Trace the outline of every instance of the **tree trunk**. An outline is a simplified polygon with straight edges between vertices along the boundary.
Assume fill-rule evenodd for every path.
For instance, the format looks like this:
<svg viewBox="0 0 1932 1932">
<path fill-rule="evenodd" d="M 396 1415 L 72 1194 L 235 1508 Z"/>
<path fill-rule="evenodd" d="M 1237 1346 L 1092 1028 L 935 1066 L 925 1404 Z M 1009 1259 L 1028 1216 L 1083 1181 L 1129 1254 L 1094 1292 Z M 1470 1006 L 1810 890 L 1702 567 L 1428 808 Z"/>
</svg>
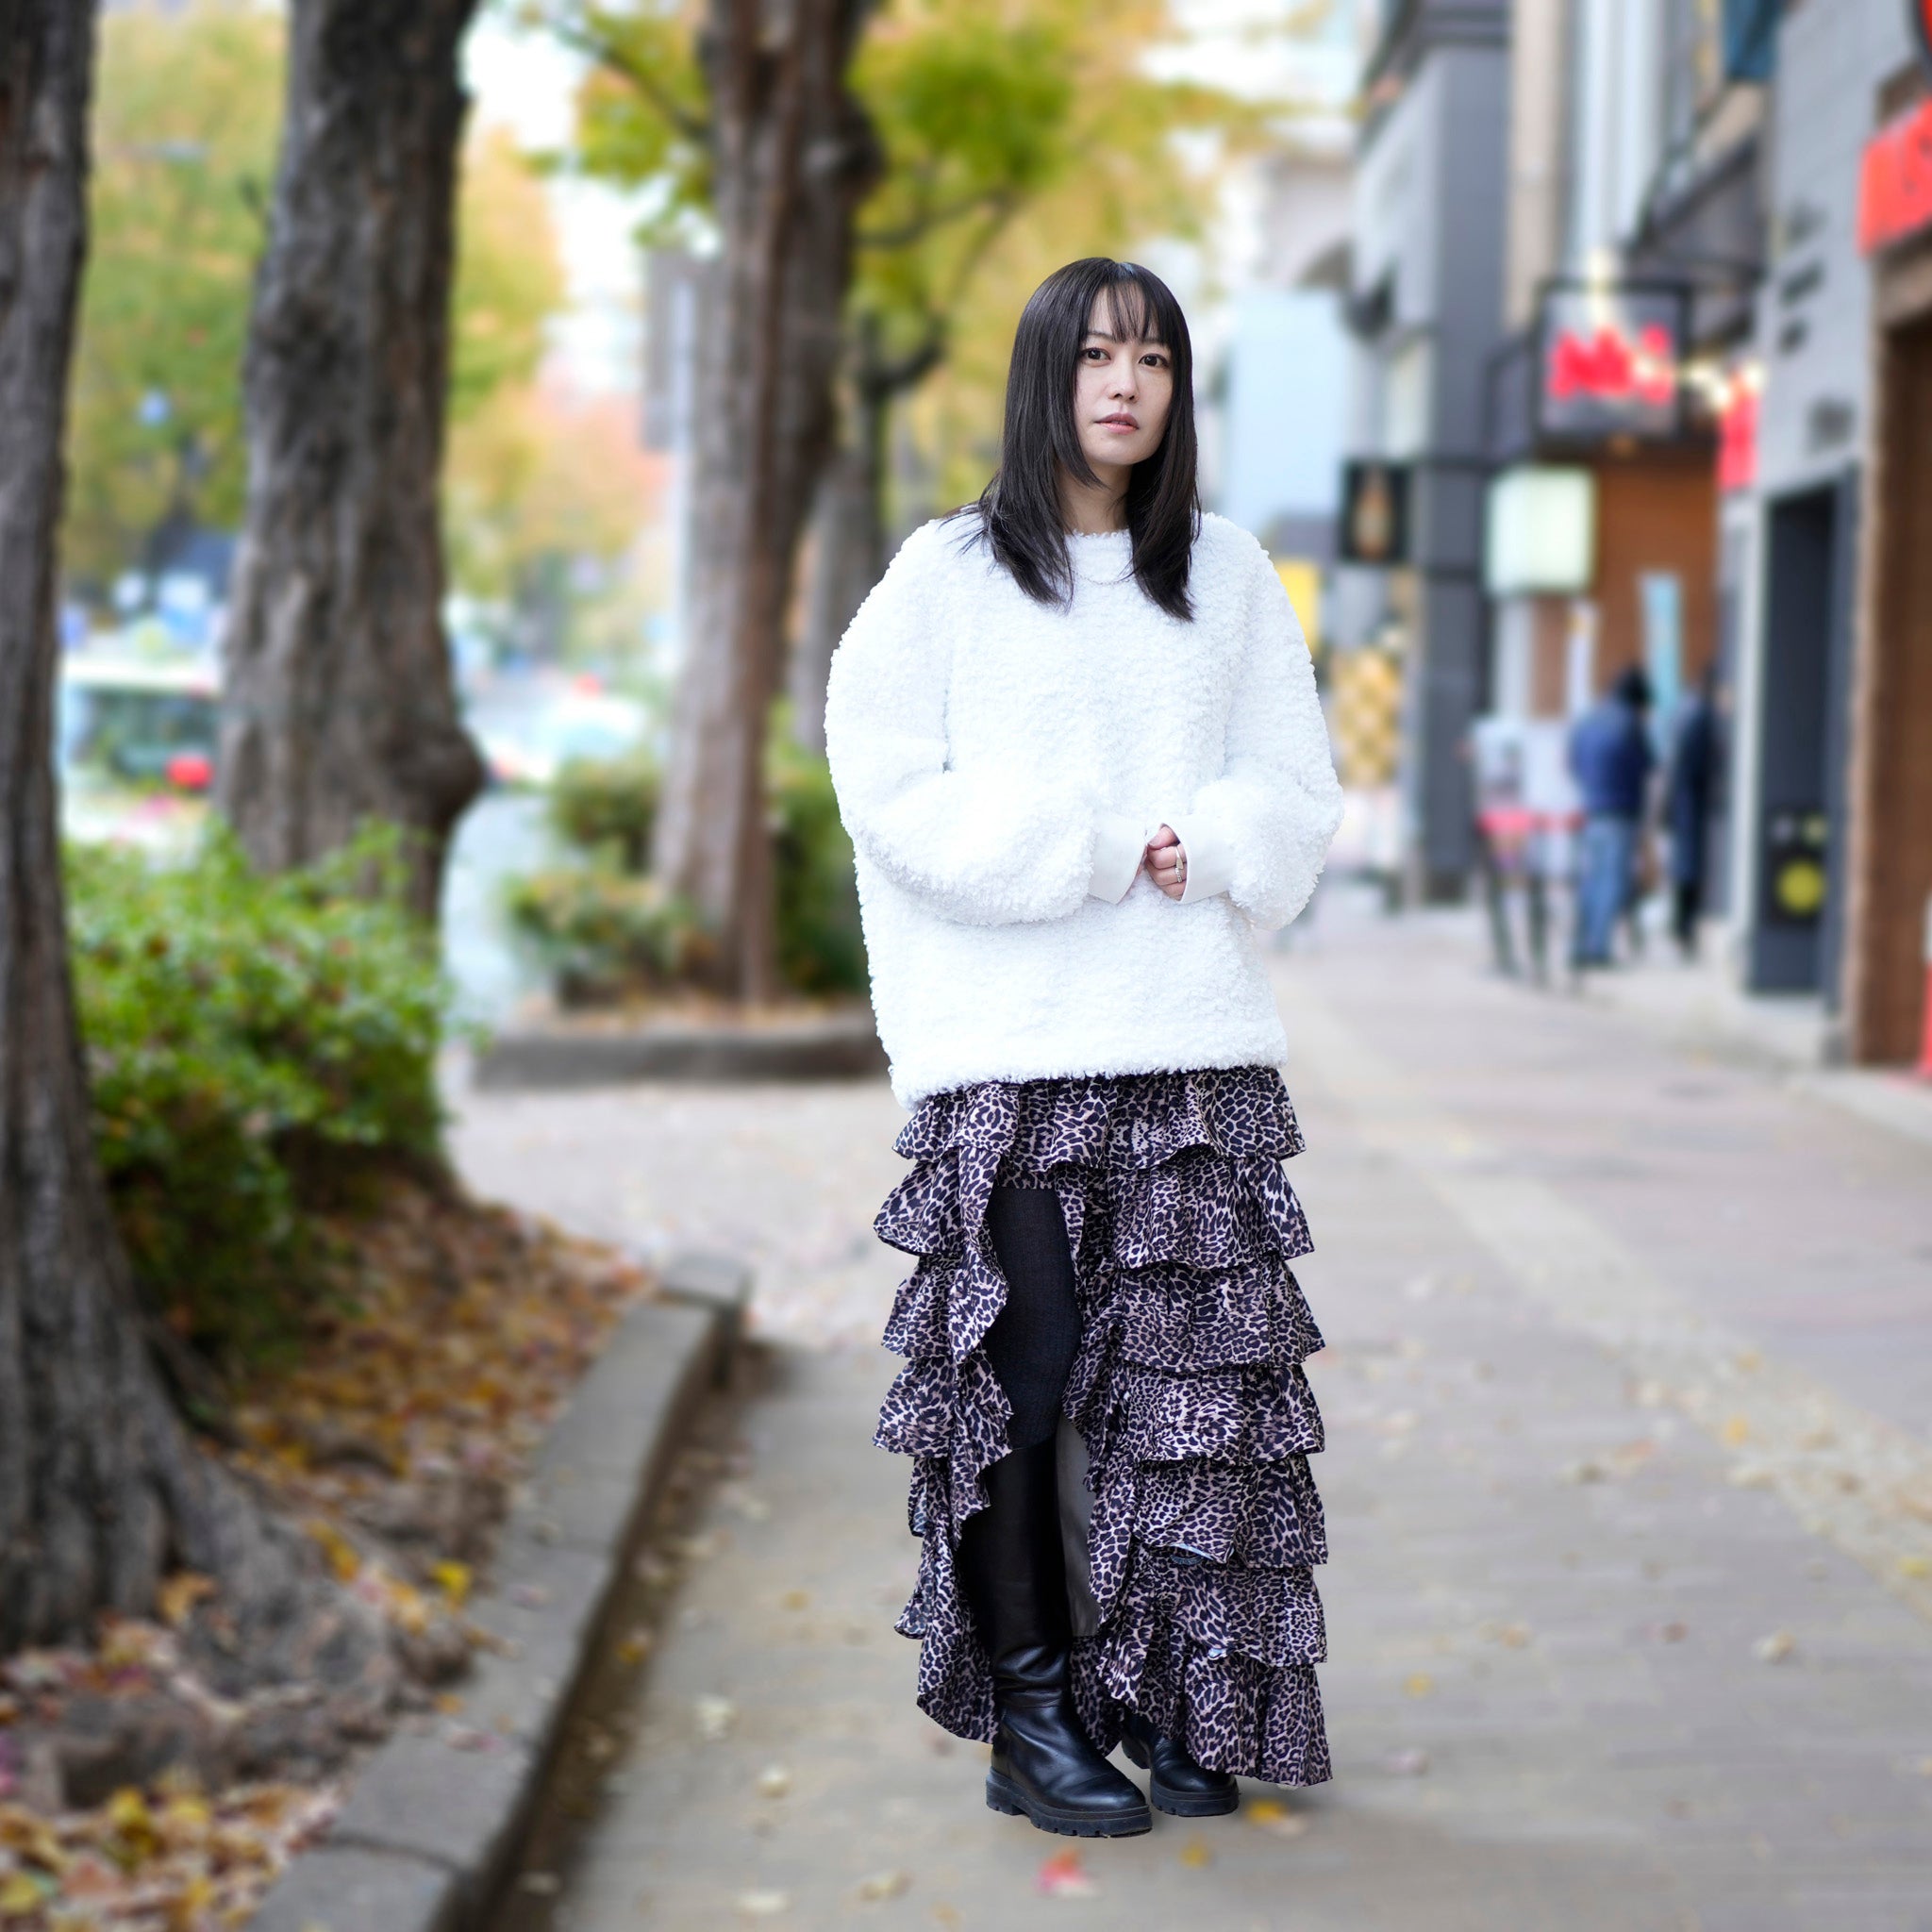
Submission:
<svg viewBox="0 0 1932 1932">
<path fill-rule="evenodd" d="M 477 0 L 293 0 L 286 121 L 265 257 L 258 272 L 244 375 L 250 487 L 226 640 L 220 801 L 258 865 L 297 866 L 340 846 L 371 818 L 397 823 L 412 833 L 411 901 L 433 919 L 449 832 L 483 782 L 482 761 L 459 723 L 441 608 L 445 585 L 438 505 L 447 384 L 456 173 L 466 104 L 458 77 L 458 46 Z"/>
<path fill-rule="evenodd" d="M 851 440 L 841 447 L 822 475 L 814 504 L 812 555 L 802 625 L 791 651 L 789 682 L 794 737 L 806 749 L 824 754 L 825 696 L 831 658 L 852 619 L 883 573 L 886 564 L 883 505 L 883 457 L 890 399 L 857 384 L 850 402 Z"/>
<path fill-rule="evenodd" d="M 936 325 L 910 351 L 891 358 L 884 354 L 874 317 L 860 316 L 857 324 L 848 389 L 846 439 L 821 477 L 813 513 L 814 550 L 803 625 L 791 654 L 788 689 L 792 705 L 794 737 L 808 749 L 824 753 L 825 695 L 831 658 L 849 624 L 888 564 L 884 496 L 888 441 L 894 400 L 918 385 L 945 357 L 944 330 Z"/>
<path fill-rule="evenodd" d="M 197 1452 L 175 1415 L 144 1344 L 140 1313 L 97 1167 L 67 958 L 51 742 L 57 658 L 55 540 L 62 495 L 61 449 L 76 290 L 85 243 L 86 118 L 92 56 L 92 0 L 0 0 L 0 1651 L 80 1635 L 95 1611 L 147 1612 L 164 1567 L 180 1562 L 230 1586 L 225 1606 L 249 1670 L 289 1670 L 322 1585 L 315 1550 L 264 1515 L 228 1474 Z M 352 1608 L 332 1614 L 337 1663 L 368 1687 L 386 1670 L 381 1632 Z"/>
<path fill-rule="evenodd" d="M 873 136 L 844 80 L 868 0 L 710 0 L 701 48 L 711 96 L 715 211 L 723 245 L 719 292 L 697 374 L 686 649 L 653 853 L 658 875 L 694 903 L 715 934 L 720 982 L 744 999 L 768 999 L 775 990 L 772 864 L 763 797 L 763 752 L 768 709 L 777 689 L 794 560 L 813 484 L 829 447 L 841 312 L 850 272 L 852 218 L 878 166 Z"/>
</svg>

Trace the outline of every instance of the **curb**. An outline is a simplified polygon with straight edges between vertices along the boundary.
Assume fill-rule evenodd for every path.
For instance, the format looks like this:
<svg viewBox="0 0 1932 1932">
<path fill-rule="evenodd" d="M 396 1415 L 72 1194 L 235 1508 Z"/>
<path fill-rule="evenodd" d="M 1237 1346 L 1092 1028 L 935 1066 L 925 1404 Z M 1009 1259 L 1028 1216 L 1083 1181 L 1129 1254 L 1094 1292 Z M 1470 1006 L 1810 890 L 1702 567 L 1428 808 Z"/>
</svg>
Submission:
<svg viewBox="0 0 1932 1932">
<path fill-rule="evenodd" d="M 567 1091 L 656 1079 L 725 1084 L 763 1080 L 792 1081 L 862 1077 L 885 1073 L 887 1062 L 870 1010 L 769 1026 L 699 1025 L 647 1025 L 629 1030 L 575 1031 L 560 1027 L 529 1027 L 501 1032 L 476 1055 L 471 1081 L 479 1091 Z"/>
<path fill-rule="evenodd" d="M 503 1526 L 491 1590 L 472 1601 L 470 1619 L 506 1642 L 506 1653 L 480 1652 L 465 1684 L 461 1725 L 397 1732 L 366 1761 L 328 1838 L 292 1861 L 250 1922 L 251 1932 L 470 1932 L 482 1924 L 512 1863 L 560 1741 L 564 1717 L 591 1664 L 611 1593 L 698 1401 L 727 1374 L 751 1289 L 748 1270 L 722 1257 L 677 1257 L 662 1272 L 659 1295 L 626 1316 L 542 1443 Z"/>
</svg>

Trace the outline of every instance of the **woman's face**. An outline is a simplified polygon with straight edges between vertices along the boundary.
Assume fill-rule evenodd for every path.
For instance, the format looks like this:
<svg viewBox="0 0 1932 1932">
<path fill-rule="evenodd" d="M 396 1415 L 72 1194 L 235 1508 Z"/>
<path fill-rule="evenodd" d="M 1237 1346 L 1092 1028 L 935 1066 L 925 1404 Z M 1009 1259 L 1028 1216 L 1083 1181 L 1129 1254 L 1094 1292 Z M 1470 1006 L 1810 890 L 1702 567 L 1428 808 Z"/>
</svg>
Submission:
<svg viewBox="0 0 1932 1932">
<path fill-rule="evenodd" d="M 1074 410 L 1081 451 L 1096 474 L 1131 466 L 1152 456 L 1160 444 L 1173 395 L 1173 360 L 1167 346 L 1156 339 L 1115 333 L 1129 327 L 1127 302 L 1112 303 L 1104 290 L 1095 299 L 1077 358 Z"/>
</svg>

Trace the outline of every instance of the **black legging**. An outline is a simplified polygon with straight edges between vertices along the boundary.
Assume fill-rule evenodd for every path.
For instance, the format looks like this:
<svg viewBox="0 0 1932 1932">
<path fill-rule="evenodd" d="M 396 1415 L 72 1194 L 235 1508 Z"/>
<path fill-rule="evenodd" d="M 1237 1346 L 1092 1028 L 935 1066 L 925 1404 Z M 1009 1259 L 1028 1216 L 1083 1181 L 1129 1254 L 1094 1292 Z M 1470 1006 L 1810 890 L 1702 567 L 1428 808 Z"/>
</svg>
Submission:
<svg viewBox="0 0 1932 1932">
<path fill-rule="evenodd" d="M 997 1258 L 1008 1284 L 1008 1299 L 984 1340 L 989 1359 L 1013 1410 L 1008 1429 L 1010 1446 L 1016 1450 L 1031 1447 L 1053 1436 L 1058 1427 L 1065 1388 L 1080 1338 L 1080 1323 L 1071 1249 L 1057 1190 L 995 1186 L 991 1191 L 986 1219 Z"/>
</svg>

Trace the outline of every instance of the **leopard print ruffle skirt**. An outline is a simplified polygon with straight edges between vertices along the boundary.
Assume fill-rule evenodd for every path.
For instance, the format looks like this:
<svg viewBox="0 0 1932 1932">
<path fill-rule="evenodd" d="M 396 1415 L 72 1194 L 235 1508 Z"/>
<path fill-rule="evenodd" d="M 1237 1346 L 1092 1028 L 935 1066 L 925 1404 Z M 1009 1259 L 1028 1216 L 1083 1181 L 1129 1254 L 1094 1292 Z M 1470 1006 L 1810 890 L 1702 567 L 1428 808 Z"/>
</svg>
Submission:
<svg viewBox="0 0 1932 1932">
<path fill-rule="evenodd" d="M 919 1259 L 895 1299 L 884 1343 L 908 1360 L 886 1398 L 875 1441 L 913 1458 L 909 1526 L 924 1541 L 917 1587 L 896 1627 L 921 1642 L 918 1702 L 943 1727 L 966 1739 L 992 1737 L 991 1670 L 953 1572 L 961 1524 L 986 1502 L 981 1472 L 1006 1453 L 1008 1407 L 981 1344 L 1007 1294 L 984 1216 L 993 1185 L 1051 1186 L 1058 1193 L 1074 1255 L 1084 1332 L 1063 1403 L 1087 1449 L 1093 1634 L 1074 1641 L 1073 1684 L 1084 1724 L 1099 1749 L 1111 1750 L 1127 1712 L 1139 1710 L 1206 1766 L 1292 1786 L 1323 1782 L 1331 1771 L 1314 1665 L 1325 1656 L 1322 1608 L 1311 1569 L 1326 1557 L 1322 1510 L 1307 1460 L 1322 1444 L 1322 1422 L 1300 1364 L 1323 1343 L 1290 1264 L 1311 1248 L 1306 1219 L 1280 1165 L 1303 1146 L 1288 1093 L 1273 1068 L 976 1084 L 932 1096 L 914 1112 L 896 1146 L 915 1166 L 880 1210 L 878 1236 Z"/>
</svg>

